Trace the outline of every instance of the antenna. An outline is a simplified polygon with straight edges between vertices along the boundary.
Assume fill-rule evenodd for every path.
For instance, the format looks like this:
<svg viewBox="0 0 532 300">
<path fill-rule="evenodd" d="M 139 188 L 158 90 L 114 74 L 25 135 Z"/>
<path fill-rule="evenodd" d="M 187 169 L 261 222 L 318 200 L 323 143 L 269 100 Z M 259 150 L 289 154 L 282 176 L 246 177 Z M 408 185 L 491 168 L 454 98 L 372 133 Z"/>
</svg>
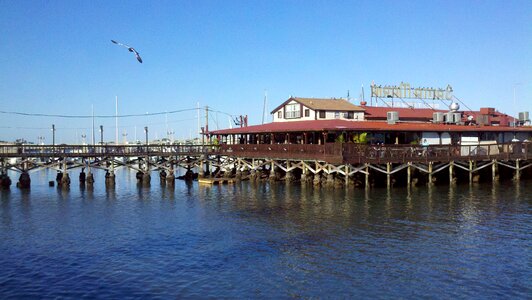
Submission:
<svg viewBox="0 0 532 300">
<path fill-rule="evenodd" d="M 262 124 L 264 124 L 265 115 L 266 113 L 267 97 L 267 90 L 265 90 L 264 93 L 263 111 L 262 116 Z"/>
</svg>

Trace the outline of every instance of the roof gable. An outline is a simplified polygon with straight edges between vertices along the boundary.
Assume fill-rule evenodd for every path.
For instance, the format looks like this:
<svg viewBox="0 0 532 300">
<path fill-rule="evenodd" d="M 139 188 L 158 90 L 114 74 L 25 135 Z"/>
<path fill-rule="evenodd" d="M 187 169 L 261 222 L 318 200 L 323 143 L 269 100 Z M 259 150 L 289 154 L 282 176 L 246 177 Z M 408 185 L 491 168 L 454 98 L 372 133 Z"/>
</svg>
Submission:
<svg viewBox="0 0 532 300">
<path fill-rule="evenodd" d="M 295 101 L 311 109 L 316 110 L 341 111 L 358 111 L 362 112 L 366 109 L 355 105 L 344 99 L 339 98 L 339 99 L 312 98 L 290 97 L 290 98 L 274 109 L 271 113 L 273 114 L 291 101 Z"/>
</svg>

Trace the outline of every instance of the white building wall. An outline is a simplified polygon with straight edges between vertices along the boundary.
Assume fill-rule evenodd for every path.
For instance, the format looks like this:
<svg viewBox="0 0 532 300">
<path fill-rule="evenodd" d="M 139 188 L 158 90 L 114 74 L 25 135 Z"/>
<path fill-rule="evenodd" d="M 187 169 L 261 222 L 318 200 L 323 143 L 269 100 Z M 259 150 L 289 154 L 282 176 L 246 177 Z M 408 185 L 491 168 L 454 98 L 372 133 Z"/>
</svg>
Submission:
<svg viewBox="0 0 532 300">
<path fill-rule="evenodd" d="M 353 112 L 353 119 L 349 119 L 345 118 L 346 112 L 339 112 L 339 116 L 340 117 L 336 118 L 336 111 L 326 111 L 326 118 L 319 118 L 319 112 L 309 108 L 305 106 L 302 106 L 303 108 L 301 112 L 301 118 L 292 118 L 286 119 L 284 114 L 285 114 L 284 106 L 278 110 L 273 113 L 273 122 L 285 122 L 296 121 L 319 120 L 325 120 L 329 119 L 330 120 L 337 119 L 355 121 L 364 121 L 364 112 Z M 309 116 L 305 118 L 305 109 L 309 109 Z M 291 101 L 285 105 L 296 104 L 300 104 L 295 101 Z M 277 117 L 280 110 L 282 113 L 282 118 Z"/>
</svg>

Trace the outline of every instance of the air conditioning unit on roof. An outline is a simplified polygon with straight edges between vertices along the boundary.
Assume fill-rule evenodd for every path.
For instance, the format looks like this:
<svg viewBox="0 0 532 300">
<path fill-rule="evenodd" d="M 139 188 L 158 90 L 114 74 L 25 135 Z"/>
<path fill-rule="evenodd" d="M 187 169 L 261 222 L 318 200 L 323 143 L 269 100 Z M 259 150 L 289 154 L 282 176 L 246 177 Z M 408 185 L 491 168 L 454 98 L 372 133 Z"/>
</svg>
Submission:
<svg viewBox="0 0 532 300">
<path fill-rule="evenodd" d="M 433 123 L 443 123 L 444 121 L 444 113 L 442 112 L 434 112 L 433 115 Z"/>
<path fill-rule="evenodd" d="M 399 122 L 399 115 L 397 111 L 390 111 L 388 112 L 387 113 L 387 120 L 388 124 L 395 124 L 398 120 Z"/>
</svg>

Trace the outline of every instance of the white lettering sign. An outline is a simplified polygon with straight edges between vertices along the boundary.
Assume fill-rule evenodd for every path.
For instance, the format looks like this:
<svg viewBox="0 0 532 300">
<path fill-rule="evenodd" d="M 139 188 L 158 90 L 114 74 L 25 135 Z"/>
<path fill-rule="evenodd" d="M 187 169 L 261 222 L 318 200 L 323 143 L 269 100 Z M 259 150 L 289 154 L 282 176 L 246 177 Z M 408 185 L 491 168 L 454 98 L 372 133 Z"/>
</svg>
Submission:
<svg viewBox="0 0 532 300">
<path fill-rule="evenodd" d="M 452 95 L 453 89 L 449 84 L 445 89 L 439 88 L 425 88 L 427 87 L 419 88 L 412 88 L 409 83 L 400 82 L 402 83 L 398 86 L 389 86 L 387 85 L 383 86 L 372 83 L 371 88 L 371 97 L 388 98 L 413 98 L 417 99 L 448 100 L 452 100 Z"/>
</svg>

